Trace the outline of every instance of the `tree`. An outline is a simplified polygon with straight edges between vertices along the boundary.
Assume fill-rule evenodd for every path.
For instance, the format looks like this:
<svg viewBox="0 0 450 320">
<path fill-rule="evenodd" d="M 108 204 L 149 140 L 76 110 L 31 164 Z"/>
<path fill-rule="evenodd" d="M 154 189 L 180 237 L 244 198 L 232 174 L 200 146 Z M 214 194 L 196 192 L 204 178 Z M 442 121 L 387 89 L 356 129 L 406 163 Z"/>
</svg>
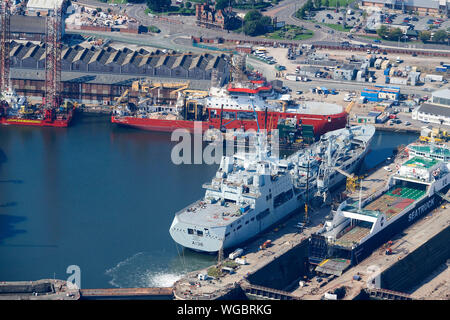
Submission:
<svg viewBox="0 0 450 320">
<path fill-rule="evenodd" d="M 381 25 L 376 31 L 379 37 L 383 39 L 388 35 L 388 27 L 385 25 Z"/>
<path fill-rule="evenodd" d="M 320 9 L 321 8 L 322 0 L 314 0 L 314 5 L 316 9 Z"/>
<path fill-rule="evenodd" d="M 185 3 L 185 7 L 188 9 L 190 9 L 192 7 L 192 3 L 188 1 Z"/>
<path fill-rule="evenodd" d="M 433 41 L 438 42 L 446 42 L 448 40 L 448 36 L 447 31 L 443 30 L 439 30 L 435 32 L 433 36 Z"/>
<path fill-rule="evenodd" d="M 395 29 L 391 29 L 388 36 L 390 38 L 388 39 L 394 40 L 398 40 L 403 34 L 402 30 L 398 28 L 393 28 Z"/>
<path fill-rule="evenodd" d="M 159 12 L 165 11 L 169 9 L 171 4 L 171 0 L 147 0 L 147 4 L 148 8 L 152 10 L 152 11 Z"/>
<path fill-rule="evenodd" d="M 262 18 L 262 14 L 257 10 L 250 10 L 244 17 L 244 21 L 247 22 L 258 20 Z"/>
<path fill-rule="evenodd" d="M 306 15 L 306 11 L 304 7 L 300 8 L 297 12 L 296 16 L 298 17 L 296 18 L 304 19 Z"/>
<path fill-rule="evenodd" d="M 215 9 L 218 10 L 227 8 L 232 2 L 229 0 L 216 0 L 215 3 Z"/>
<path fill-rule="evenodd" d="M 259 21 L 255 20 L 251 21 L 247 21 L 244 26 L 244 33 L 251 36 L 256 36 L 264 33 L 265 29 L 264 25 Z"/>
<path fill-rule="evenodd" d="M 329 0 L 324 0 L 323 4 L 325 8 L 328 8 L 329 6 Z"/>
<path fill-rule="evenodd" d="M 425 42 L 430 40 L 431 38 L 431 32 L 427 31 L 424 30 L 419 33 L 419 37 L 421 41 Z"/>
<path fill-rule="evenodd" d="M 306 10 L 308 10 L 310 13 L 314 8 L 312 0 L 307 0 L 307 1 L 304 6 Z"/>
</svg>

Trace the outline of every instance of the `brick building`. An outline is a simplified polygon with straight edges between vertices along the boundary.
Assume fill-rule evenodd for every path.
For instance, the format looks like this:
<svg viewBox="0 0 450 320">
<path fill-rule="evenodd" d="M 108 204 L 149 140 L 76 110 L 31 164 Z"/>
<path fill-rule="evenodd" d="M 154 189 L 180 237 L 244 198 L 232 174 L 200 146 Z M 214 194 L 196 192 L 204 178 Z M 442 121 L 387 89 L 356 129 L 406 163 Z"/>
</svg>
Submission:
<svg viewBox="0 0 450 320">
<path fill-rule="evenodd" d="M 197 25 L 202 26 L 209 28 L 218 28 L 225 29 L 227 22 L 235 15 L 232 11 L 231 7 L 223 9 L 215 10 L 216 9 L 208 4 L 205 3 L 201 4 L 196 4 L 196 21 Z"/>
</svg>

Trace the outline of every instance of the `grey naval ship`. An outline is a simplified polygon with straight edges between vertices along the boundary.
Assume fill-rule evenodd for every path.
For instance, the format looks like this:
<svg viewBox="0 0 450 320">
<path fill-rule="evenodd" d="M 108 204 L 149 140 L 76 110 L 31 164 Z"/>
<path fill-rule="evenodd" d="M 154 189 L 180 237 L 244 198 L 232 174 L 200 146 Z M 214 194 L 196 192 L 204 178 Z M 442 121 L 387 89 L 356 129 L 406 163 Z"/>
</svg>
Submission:
<svg viewBox="0 0 450 320">
<path fill-rule="evenodd" d="M 331 190 L 346 179 L 345 174 L 351 174 L 356 170 L 366 155 L 375 132 L 374 125 L 361 125 L 331 131 L 321 136 L 320 140 L 309 147 L 301 150 L 283 159 L 274 158 L 264 137 L 257 135 L 255 150 L 235 153 L 231 156 L 224 156 L 214 178 L 202 186 L 206 190 L 204 198 L 192 204 L 176 213 L 169 231 L 174 241 L 184 247 L 203 252 L 211 253 L 236 247 L 259 234 L 303 206 L 311 197 L 324 196 Z"/>
</svg>

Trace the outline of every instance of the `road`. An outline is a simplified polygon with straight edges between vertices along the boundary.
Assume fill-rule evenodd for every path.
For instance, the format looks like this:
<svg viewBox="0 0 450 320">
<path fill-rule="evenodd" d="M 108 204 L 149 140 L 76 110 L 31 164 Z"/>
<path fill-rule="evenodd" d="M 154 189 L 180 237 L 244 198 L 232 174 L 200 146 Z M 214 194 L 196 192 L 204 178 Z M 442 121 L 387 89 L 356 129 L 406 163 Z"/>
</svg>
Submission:
<svg viewBox="0 0 450 320">
<path fill-rule="evenodd" d="M 156 17 L 151 17 L 145 13 L 146 4 L 134 4 L 129 6 L 119 5 L 114 7 L 96 0 L 78 0 L 78 3 L 101 8 L 104 10 L 110 9 L 115 13 L 120 13 L 125 14 L 137 20 L 144 26 L 155 25 L 161 30 L 160 36 L 164 35 L 172 38 L 171 44 L 177 43 L 176 39 L 180 37 L 193 36 L 211 38 L 221 37 L 225 39 L 242 40 L 263 40 L 271 41 L 270 39 L 259 37 L 252 37 L 223 30 L 217 29 L 209 29 L 196 26 L 194 16 L 171 16 L 167 18 L 170 21 L 165 21 Z M 295 17 L 295 13 L 307 0 L 285 0 L 264 13 L 266 15 L 289 24 L 301 26 L 314 31 L 313 37 L 306 40 L 290 41 L 296 43 L 306 43 L 313 44 L 320 41 L 329 42 L 339 42 L 346 40 L 356 44 L 362 44 L 373 43 L 373 40 L 359 37 L 355 34 L 351 41 L 348 37 L 349 32 L 341 32 L 322 25 L 320 29 L 315 28 L 316 23 L 311 21 L 301 20 Z M 395 43 L 382 41 L 379 47 L 398 47 L 424 49 L 444 50 L 448 50 L 449 46 L 417 43 Z"/>
</svg>

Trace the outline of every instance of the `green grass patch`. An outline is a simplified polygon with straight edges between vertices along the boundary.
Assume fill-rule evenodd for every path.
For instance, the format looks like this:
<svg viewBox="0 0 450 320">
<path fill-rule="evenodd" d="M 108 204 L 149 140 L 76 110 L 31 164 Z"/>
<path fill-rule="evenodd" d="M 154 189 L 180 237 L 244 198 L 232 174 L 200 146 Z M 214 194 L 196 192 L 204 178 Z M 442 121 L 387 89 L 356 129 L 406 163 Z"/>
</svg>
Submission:
<svg viewBox="0 0 450 320">
<path fill-rule="evenodd" d="M 152 26 L 148 26 L 148 31 L 154 33 L 160 33 L 160 29 L 158 27 L 151 25 Z"/>
<path fill-rule="evenodd" d="M 223 266 L 226 267 L 235 268 L 239 266 L 236 262 L 232 261 L 225 261 L 224 263 L 223 261 Z"/>
<path fill-rule="evenodd" d="M 113 4 L 113 3 L 116 4 L 125 4 L 129 2 L 126 0 L 109 0 L 106 2 Z"/>
<path fill-rule="evenodd" d="M 353 27 L 348 27 L 348 26 L 344 28 L 343 25 L 338 24 L 334 24 L 322 23 L 322 25 L 323 25 L 338 31 L 342 31 L 346 32 L 350 31 Z"/>
<path fill-rule="evenodd" d="M 222 271 L 220 270 L 215 266 L 211 267 L 207 270 L 207 272 L 208 276 L 216 278 L 220 277 L 222 275 Z"/>
<path fill-rule="evenodd" d="M 336 6 L 336 2 L 339 2 L 339 4 L 341 8 L 354 2 L 356 1 L 354 0 L 329 0 L 329 7 L 331 8 L 335 8 Z M 324 5 L 325 1 L 323 0 L 322 1 L 322 5 Z"/>
<path fill-rule="evenodd" d="M 266 8 L 272 5 L 268 2 L 261 2 L 259 3 L 252 4 L 250 3 L 234 4 L 233 7 L 234 8 L 243 10 L 258 9 Z"/>
<path fill-rule="evenodd" d="M 147 14 L 151 13 L 151 14 L 160 16 L 164 16 L 172 14 L 189 15 L 194 15 L 195 13 L 195 8 L 189 8 L 191 9 L 186 8 L 182 8 L 175 6 L 171 6 L 169 10 L 162 12 L 158 12 L 154 11 L 149 8 L 146 8 L 144 12 Z"/>
<path fill-rule="evenodd" d="M 304 40 L 312 38 L 314 34 L 313 31 L 296 26 L 292 25 L 286 25 L 285 27 L 281 28 L 280 29 L 270 33 L 265 34 L 265 37 L 270 39 L 281 40 Z"/>
</svg>

